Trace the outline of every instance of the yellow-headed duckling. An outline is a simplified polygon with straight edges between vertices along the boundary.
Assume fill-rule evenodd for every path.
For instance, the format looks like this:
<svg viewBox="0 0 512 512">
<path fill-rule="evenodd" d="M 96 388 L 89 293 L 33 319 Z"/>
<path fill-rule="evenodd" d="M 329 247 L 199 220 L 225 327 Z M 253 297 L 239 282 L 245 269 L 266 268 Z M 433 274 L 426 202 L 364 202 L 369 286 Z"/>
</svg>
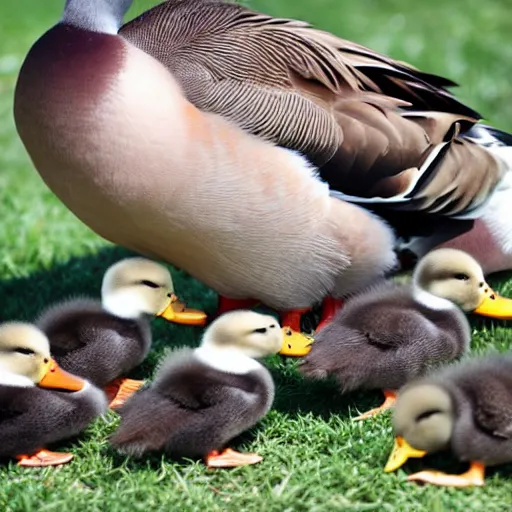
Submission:
<svg viewBox="0 0 512 512">
<path fill-rule="evenodd" d="M 88 299 L 74 299 L 55 304 L 41 314 L 36 323 L 50 339 L 52 353 L 61 367 L 70 372 L 88 379 L 97 386 L 105 387 L 112 400 L 111 407 L 119 407 L 127 397 L 142 385 L 143 381 L 120 377 L 140 364 L 149 352 L 151 344 L 150 316 L 159 316 L 173 322 L 194 325 L 204 325 L 207 316 L 201 311 L 184 308 L 175 295 L 171 274 L 165 266 L 144 258 L 135 257 L 121 260 L 109 268 L 103 277 L 101 301 Z"/>
<path fill-rule="evenodd" d="M 422 457 L 426 454 L 448 449 L 460 460 L 471 464 L 469 470 L 459 475 L 450 475 L 436 471 L 422 471 L 407 477 L 411 481 L 420 481 L 437 485 L 461 487 L 484 484 L 485 467 L 512 462 L 512 354 L 493 354 L 449 366 L 408 384 L 400 390 L 392 418 L 396 438 L 395 445 L 385 468 L 387 472 L 396 470 L 412 457 Z"/>
<path fill-rule="evenodd" d="M 19 322 L 8 322 L 0 326 L 0 457 L 12 457 L 18 459 L 18 465 L 31 467 L 59 465 L 69 462 L 72 458 L 73 454 L 52 452 L 44 448 L 49 444 L 77 435 L 87 427 L 93 420 L 107 409 L 107 399 L 104 393 L 88 381 L 68 373 L 60 368 L 50 355 L 50 347 L 47 337 L 33 325 Z"/>
<path fill-rule="evenodd" d="M 161 450 L 178 457 L 204 457 L 209 467 L 229 467 L 257 463 L 263 458 L 256 454 L 240 453 L 226 447 L 231 440 L 257 423 L 270 409 L 274 396 L 274 383 L 269 371 L 255 359 L 278 352 L 282 346 L 283 334 L 278 322 L 273 317 L 249 311 L 240 310 L 221 315 L 206 330 L 200 346 L 195 349 L 185 348 L 173 353 L 164 360 L 151 386 L 136 393 L 119 410 L 121 417 L 120 426 L 111 439 L 112 445 L 121 452 L 129 455 L 140 456 L 147 452 Z"/>
<path fill-rule="evenodd" d="M 384 282 L 353 297 L 336 315 L 331 323 L 317 333 L 311 351 L 304 359 L 299 368 L 304 375 L 311 378 L 323 378 L 334 375 L 344 392 L 360 389 L 382 389 L 387 400 L 380 406 L 354 419 L 364 419 L 392 406 L 396 397 L 396 390 L 412 379 L 419 376 L 432 367 L 455 360 L 469 348 L 470 330 L 464 311 L 500 318 L 509 318 L 512 313 L 512 300 L 501 297 L 492 290 L 486 282 L 481 267 L 468 253 L 452 249 L 439 249 L 429 253 L 416 266 L 411 284 L 399 284 L 392 282 Z"/>
</svg>

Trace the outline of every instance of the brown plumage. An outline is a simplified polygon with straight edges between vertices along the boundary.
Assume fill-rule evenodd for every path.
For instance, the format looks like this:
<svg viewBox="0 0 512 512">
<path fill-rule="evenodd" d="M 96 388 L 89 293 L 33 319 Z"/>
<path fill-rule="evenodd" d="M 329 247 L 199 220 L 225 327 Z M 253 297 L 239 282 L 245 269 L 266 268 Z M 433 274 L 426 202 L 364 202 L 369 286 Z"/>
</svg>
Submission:
<svg viewBox="0 0 512 512">
<path fill-rule="evenodd" d="M 235 122 L 244 129 L 263 138 L 305 154 L 320 167 L 320 175 L 329 182 L 330 187 L 357 202 L 364 198 L 374 198 L 372 202 L 404 207 L 417 211 L 447 215 L 466 213 L 484 202 L 503 177 L 506 168 L 489 151 L 471 140 L 480 134 L 472 128 L 481 116 L 457 100 L 445 87 L 456 84 L 444 78 L 428 74 L 357 44 L 316 29 L 301 21 L 274 17 L 253 11 L 244 6 L 221 0 L 170 0 L 156 6 L 122 27 L 120 35 L 164 63 L 180 83 L 188 99 L 202 110 L 217 113 Z M 434 159 L 422 168 L 429 156 Z M 405 201 L 400 195 L 408 192 Z"/>
</svg>

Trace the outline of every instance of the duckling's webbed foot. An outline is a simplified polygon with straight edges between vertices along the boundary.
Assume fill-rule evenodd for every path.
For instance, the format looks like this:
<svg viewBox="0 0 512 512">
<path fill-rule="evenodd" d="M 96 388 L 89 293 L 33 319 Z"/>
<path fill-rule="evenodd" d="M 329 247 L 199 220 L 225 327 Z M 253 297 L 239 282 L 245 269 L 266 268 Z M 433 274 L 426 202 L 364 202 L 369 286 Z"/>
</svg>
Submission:
<svg viewBox="0 0 512 512">
<path fill-rule="evenodd" d="M 391 390 L 383 390 L 383 395 L 384 393 L 385 398 L 384 402 L 378 407 L 370 410 L 352 419 L 352 421 L 358 421 L 367 419 L 371 417 L 379 414 L 393 407 L 396 401 L 397 396 L 395 391 Z"/>
<path fill-rule="evenodd" d="M 264 458 L 259 455 L 254 453 L 241 453 L 229 448 L 220 453 L 216 450 L 209 453 L 206 457 L 206 463 L 207 467 L 218 468 L 225 468 L 249 465 L 261 462 Z"/>
<path fill-rule="evenodd" d="M 316 330 L 317 333 L 323 328 L 327 325 L 332 322 L 333 319 L 338 311 L 343 305 L 343 299 L 336 299 L 332 297 L 325 297 L 323 301 L 322 308 L 322 315 L 319 323 Z"/>
<path fill-rule="evenodd" d="M 484 482 L 485 467 L 482 463 L 476 462 L 471 462 L 469 470 L 459 475 L 450 475 L 439 471 L 427 470 L 416 473 L 408 476 L 406 481 L 415 481 L 432 484 L 437 486 L 458 487 L 483 486 Z"/>
<path fill-rule="evenodd" d="M 115 409 L 121 407 L 131 395 L 135 393 L 144 384 L 144 380 L 136 380 L 124 378 L 118 378 L 113 381 L 104 388 L 104 390 L 110 403 L 109 405 L 111 409 Z"/>
<path fill-rule="evenodd" d="M 42 449 L 31 455 L 18 455 L 17 458 L 19 466 L 28 467 L 40 467 L 53 466 L 65 464 L 71 461 L 73 457 L 73 454 L 67 453 L 52 452 L 48 450 Z"/>
</svg>

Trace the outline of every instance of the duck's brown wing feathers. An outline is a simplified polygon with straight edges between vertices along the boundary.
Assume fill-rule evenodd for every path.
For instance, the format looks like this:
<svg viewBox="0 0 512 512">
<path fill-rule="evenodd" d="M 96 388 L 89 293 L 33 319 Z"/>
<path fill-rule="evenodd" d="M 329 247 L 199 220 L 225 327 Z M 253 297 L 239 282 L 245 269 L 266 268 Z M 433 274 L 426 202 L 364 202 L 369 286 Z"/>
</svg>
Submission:
<svg viewBox="0 0 512 512">
<path fill-rule="evenodd" d="M 170 0 L 151 9 L 122 28 L 121 35 L 165 64 L 181 84 L 189 100 L 202 110 L 218 113 L 234 121 L 244 129 L 283 146 L 297 150 L 309 156 L 321 169 L 321 174 L 334 190 L 342 192 L 347 200 L 370 197 L 369 202 L 451 215 L 476 207 L 499 182 L 502 172 L 496 160 L 481 147 L 458 136 L 458 129 L 468 129 L 480 118 L 479 114 L 462 104 L 444 88 L 455 84 L 447 79 L 421 72 L 404 63 L 396 61 L 362 46 L 313 28 L 305 22 L 268 16 L 222 0 Z M 436 158 L 427 159 L 432 152 Z"/>
</svg>

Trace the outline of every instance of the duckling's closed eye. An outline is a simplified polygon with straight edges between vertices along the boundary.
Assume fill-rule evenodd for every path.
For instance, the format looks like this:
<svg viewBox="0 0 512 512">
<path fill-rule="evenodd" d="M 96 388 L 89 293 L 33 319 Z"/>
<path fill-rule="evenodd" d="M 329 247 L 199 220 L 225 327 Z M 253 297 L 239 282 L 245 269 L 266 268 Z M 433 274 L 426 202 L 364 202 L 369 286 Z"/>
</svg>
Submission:
<svg viewBox="0 0 512 512">
<path fill-rule="evenodd" d="M 146 286 L 147 286 L 151 288 L 160 288 L 160 285 L 149 280 L 143 280 L 139 283 Z"/>
<path fill-rule="evenodd" d="M 261 328 L 258 328 L 253 330 L 253 333 L 258 333 L 265 334 L 267 332 L 267 328 L 265 327 Z"/>
<path fill-rule="evenodd" d="M 25 347 L 18 347 L 13 350 L 13 351 L 24 355 L 33 355 L 36 353 L 33 350 Z"/>
<path fill-rule="evenodd" d="M 454 278 L 458 280 L 462 280 L 465 281 L 469 280 L 469 276 L 467 274 L 463 273 L 458 273 L 454 275 Z"/>
<path fill-rule="evenodd" d="M 438 409 L 432 409 L 425 411 L 420 414 L 416 417 L 416 421 L 418 422 L 420 421 L 428 418 L 435 414 L 441 413 L 442 411 Z"/>
</svg>

